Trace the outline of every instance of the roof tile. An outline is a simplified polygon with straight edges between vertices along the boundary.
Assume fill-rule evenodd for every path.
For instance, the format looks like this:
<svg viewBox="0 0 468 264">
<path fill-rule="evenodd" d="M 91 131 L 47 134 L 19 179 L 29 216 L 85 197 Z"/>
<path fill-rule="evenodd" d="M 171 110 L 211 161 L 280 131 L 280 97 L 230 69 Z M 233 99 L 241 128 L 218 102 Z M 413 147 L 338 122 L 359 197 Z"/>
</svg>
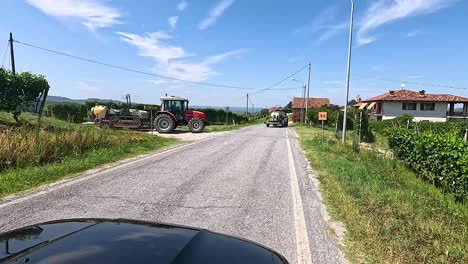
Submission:
<svg viewBox="0 0 468 264">
<path fill-rule="evenodd" d="M 361 102 L 389 101 L 413 101 L 436 102 L 445 102 L 450 103 L 448 102 L 461 103 L 468 103 L 468 98 L 460 96 L 445 94 L 430 94 L 407 90 L 398 90 L 394 91 L 387 93 L 370 98 Z"/>
<path fill-rule="evenodd" d="M 294 97 L 293 99 L 292 108 L 301 108 L 302 106 L 303 100 L 306 100 L 308 105 L 307 104 L 307 108 L 321 107 L 322 106 L 330 104 L 330 100 L 327 98 L 308 98 L 308 100 L 305 98 Z M 304 105 L 305 107 L 305 102 Z"/>
</svg>

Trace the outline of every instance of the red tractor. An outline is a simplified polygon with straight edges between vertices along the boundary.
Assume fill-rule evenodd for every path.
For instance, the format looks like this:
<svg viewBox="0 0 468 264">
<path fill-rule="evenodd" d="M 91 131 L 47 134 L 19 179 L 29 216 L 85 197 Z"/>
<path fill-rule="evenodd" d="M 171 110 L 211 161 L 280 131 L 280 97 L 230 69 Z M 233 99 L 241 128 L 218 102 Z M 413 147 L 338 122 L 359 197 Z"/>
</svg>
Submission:
<svg viewBox="0 0 468 264">
<path fill-rule="evenodd" d="M 188 109 L 188 99 L 178 97 L 170 96 L 166 95 L 161 97 L 161 109 L 156 113 L 156 117 L 154 119 L 154 125 L 157 131 L 161 133 L 169 133 L 173 131 L 177 126 L 182 125 L 188 125 L 189 130 L 194 133 L 198 133 L 202 132 L 205 127 L 206 123 L 206 118 L 204 113 L 199 111 L 191 110 Z"/>
</svg>

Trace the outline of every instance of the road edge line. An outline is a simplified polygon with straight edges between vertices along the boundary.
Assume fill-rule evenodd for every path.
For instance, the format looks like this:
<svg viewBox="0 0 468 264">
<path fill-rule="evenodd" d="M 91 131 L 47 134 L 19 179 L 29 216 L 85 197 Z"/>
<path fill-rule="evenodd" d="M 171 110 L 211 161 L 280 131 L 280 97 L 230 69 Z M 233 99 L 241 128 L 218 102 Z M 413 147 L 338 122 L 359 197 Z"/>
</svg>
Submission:
<svg viewBox="0 0 468 264">
<path fill-rule="evenodd" d="M 38 191 L 34 191 L 30 193 L 23 196 L 19 195 L 19 197 L 5 198 L 2 200 L 0 200 L 0 209 L 16 204 L 23 202 L 35 197 L 41 196 L 68 186 L 79 183 L 84 181 L 89 180 L 102 174 L 134 164 L 152 158 L 162 155 L 166 154 L 173 151 L 206 141 L 214 137 L 210 137 L 199 141 L 181 145 L 170 148 L 163 151 L 152 154 L 146 154 L 139 158 L 137 157 L 129 158 L 125 160 L 117 161 L 114 163 L 119 164 L 110 168 L 96 169 L 90 169 L 86 171 L 79 173 L 81 175 L 71 178 L 62 180 L 48 184 L 42 187 L 38 187 L 39 189 Z M 111 163 L 109 164 L 105 164 L 102 166 L 108 166 L 113 164 Z"/>
<path fill-rule="evenodd" d="M 303 264 L 312 264 L 310 248 L 307 229 L 305 221 L 305 217 L 303 207 L 300 191 L 299 185 L 295 168 L 291 145 L 288 134 L 288 129 L 286 129 L 286 138 L 288 157 L 289 172 L 290 178 L 292 197 L 293 201 L 293 205 L 296 239 L 296 243 L 297 263 Z"/>
</svg>

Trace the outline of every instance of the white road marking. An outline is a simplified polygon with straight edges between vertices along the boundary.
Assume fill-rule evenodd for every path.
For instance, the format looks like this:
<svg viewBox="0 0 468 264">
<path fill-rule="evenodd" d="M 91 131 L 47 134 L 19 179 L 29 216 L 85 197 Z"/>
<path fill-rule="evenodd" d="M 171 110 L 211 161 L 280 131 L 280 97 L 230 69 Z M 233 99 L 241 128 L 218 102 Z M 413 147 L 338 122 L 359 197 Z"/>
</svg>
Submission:
<svg viewBox="0 0 468 264">
<path fill-rule="evenodd" d="M 134 164 L 152 158 L 183 148 L 209 140 L 211 137 L 195 142 L 168 149 L 168 150 L 154 154 L 147 155 L 140 158 L 130 158 L 131 161 L 106 169 L 94 173 L 95 169 L 91 169 L 87 171 L 80 173 L 86 176 L 63 180 L 58 182 L 47 185 L 43 190 L 18 198 L 14 198 L 10 201 L 2 203 L 2 200 L 0 200 L 0 209 L 9 206 L 23 202 L 35 197 L 37 197 L 74 184 L 88 180 L 100 175 Z"/>
<path fill-rule="evenodd" d="M 288 135 L 288 129 L 286 129 L 286 139 L 288 151 L 289 171 L 291 185 L 293 204 L 296 238 L 297 263 L 302 264 L 312 264 L 309 242 L 302 201 L 300 193 L 299 185 L 296 173 L 294 161 L 290 141 Z"/>
</svg>

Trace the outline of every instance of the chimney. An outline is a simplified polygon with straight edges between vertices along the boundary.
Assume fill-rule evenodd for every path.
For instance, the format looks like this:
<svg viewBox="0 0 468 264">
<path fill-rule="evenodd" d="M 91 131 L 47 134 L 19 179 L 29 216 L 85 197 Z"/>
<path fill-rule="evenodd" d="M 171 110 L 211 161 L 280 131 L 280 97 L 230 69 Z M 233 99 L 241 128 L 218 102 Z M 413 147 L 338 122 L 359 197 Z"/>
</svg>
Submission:
<svg viewBox="0 0 468 264">
<path fill-rule="evenodd" d="M 395 95 L 395 91 L 391 90 L 389 92 L 390 95 L 394 96 Z"/>
<path fill-rule="evenodd" d="M 419 94 L 422 96 L 426 95 L 425 94 L 425 90 L 421 90 L 420 92 L 419 90 Z"/>
</svg>

